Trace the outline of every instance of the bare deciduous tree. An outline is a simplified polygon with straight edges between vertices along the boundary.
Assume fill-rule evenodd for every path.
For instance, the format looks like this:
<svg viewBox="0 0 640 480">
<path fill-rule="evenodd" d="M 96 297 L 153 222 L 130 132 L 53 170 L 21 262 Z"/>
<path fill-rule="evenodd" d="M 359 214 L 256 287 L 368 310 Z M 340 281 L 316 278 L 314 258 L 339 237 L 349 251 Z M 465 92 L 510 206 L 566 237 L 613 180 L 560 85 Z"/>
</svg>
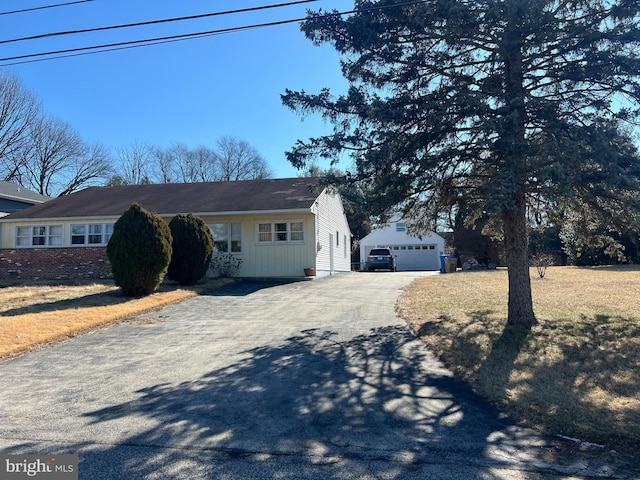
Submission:
<svg viewBox="0 0 640 480">
<path fill-rule="evenodd" d="M 76 158 L 82 154 L 82 142 L 78 134 L 65 122 L 53 117 L 41 117 L 29 126 L 29 145 L 21 151 L 27 179 L 29 186 L 38 192 L 45 195 L 51 195 L 57 186 L 52 184 L 55 175 L 67 166 L 70 159 Z"/>
<path fill-rule="evenodd" d="M 150 157 L 153 173 L 148 177 L 159 183 L 167 183 L 178 182 L 187 183 L 194 182 L 227 181 L 267 178 L 271 175 L 271 171 L 265 159 L 246 141 L 232 137 L 221 137 L 216 143 L 215 150 L 205 146 L 200 146 L 192 149 L 181 143 L 177 142 L 166 148 L 150 148 L 150 154 L 144 157 Z"/>
<path fill-rule="evenodd" d="M 179 181 L 184 183 L 214 181 L 209 172 L 213 171 L 213 159 L 211 154 L 206 152 L 206 147 L 199 147 L 195 150 L 191 150 L 185 145 L 181 143 L 175 143 L 169 150 L 174 160 L 175 169 L 179 172 Z"/>
<path fill-rule="evenodd" d="M 39 113 L 39 104 L 36 98 L 25 89 L 17 76 L 0 71 L 0 178 L 6 181 L 19 181 L 21 172 L 20 160 L 25 159 L 19 153 L 26 143 L 28 128 L 37 117 Z"/>
<path fill-rule="evenodd" d="M 17 159 L 14 163 L 19 166 L 21 184 L 42 194 L 52 196 L 69 194 L 89 184 L 94 180 L 98 180 L 107 176 L 110 170 L 110 163 L 105 148 L 99 145 L 87 145 L 76 131 L 67 123 L 55 117 L 39 117 L 30 124 L 28 130 L 28 142 L 17 152 L 13 156 Z"/>
<path fill-rule="evenodd" d="M 216 176 L 217 162 L 216 153 L 208 147 L 200 146 L 195 149 L 190 151 L 190 161 L 193 166 L 193 170 L 196 175 L 193 181 L 207 182 L 208 181 L 216 181 Z"/>
<path fill-rule="evenodd" d="M 152 178 L 154 182 L 161 183 L 176 183 L 179 176 L 175 168 L 176 167 L 172 153 L 169 149 L 165 149 L 158 147 L 151 147 L 151 154 L 153 166 L 153 174 Z"/>
<path fill-rule="evenodd" d="M 104 178 L 112 171 L 110 156 L 106 148 L 102 144 L 96 143 L 91 145 L 83 144 L 84 152 L 82 156 L 76 158 L 72 165 L 71 163 L 65 172 L 66 180 L 66 187 L 59 194 L 60 196 L 68 194 L 78 190 L 86 186 L 93 181 Z"/>
<path fill-rule="evenodd" d="M 232 181 L 267 178 L 272 175 L 270 169 L 265 159 L 257 151 L 257 150 L 244 140 L 233 137 L 223 136 L 216 142 L 217 170 L 216 180 L 223 181 Z"/>
<path fill-rule="evenodd" d="M 152 150 L 147 144 L 136 139 L 128 146 L 115 149 L 118 164 L 115 169 L 115 173 L 110 180 L 110 184 L 146 184 L 151 183 Z"/>
</svg>

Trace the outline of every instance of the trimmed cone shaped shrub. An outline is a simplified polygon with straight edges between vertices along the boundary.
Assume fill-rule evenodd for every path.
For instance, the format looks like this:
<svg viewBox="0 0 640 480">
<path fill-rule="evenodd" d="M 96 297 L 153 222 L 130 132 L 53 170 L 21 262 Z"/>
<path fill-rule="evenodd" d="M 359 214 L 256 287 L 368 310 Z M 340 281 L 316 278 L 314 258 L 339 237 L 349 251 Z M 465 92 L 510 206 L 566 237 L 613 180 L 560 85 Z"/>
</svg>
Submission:
<svg viewBox="0 0 640 480">
<path fill-rule="evenodd" d="M 120 218 L 115 224 L 113 233 L 107 247 L 107 252 L 112 268 L 115 284 L 119 286 L 124 294 L 130 296 L 137 296 L 148 295 L 156 290 L 165 276 L 172 254 L 172 241 L 171 232 L 166 222 L 157 215 L 146 210 L 140 205 L 134 203 Z"/>
<path fill-rule="evenodd" d="M 176 215 L 169 224 L 173 239 L 172 248 L 173 252 L 167 275 L 169 279 L 178 282 L 182 285 L 190 285 L 195 283 L 206 274 L 214 246 L 213 239 L 208 227 L 203 220 L 190 213 Z"/>
</svg>

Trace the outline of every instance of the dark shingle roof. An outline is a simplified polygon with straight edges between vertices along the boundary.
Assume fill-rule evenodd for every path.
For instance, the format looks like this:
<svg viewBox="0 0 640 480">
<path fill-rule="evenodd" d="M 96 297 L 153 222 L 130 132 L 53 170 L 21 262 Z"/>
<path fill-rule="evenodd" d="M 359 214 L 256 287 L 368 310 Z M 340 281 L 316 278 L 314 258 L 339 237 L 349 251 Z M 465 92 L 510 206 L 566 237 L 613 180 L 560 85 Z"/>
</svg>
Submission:
<svg viewBox="0 0 640 480">
<path fill-rule="evenodd" d="M 279 211 L 309 209 L 320 192 L 312 187 L 318 184 L 318 178 L 290 178 L 288 179 L 270 179 L 224 182 L 213 182 L 182 184 L 129 185 L 104 187 L 91 187 L 12 214 L 3 220 L 57 218 L 118 216 L 128 209 L 133 202 L 138 203 L 148 210 L 161 215 L 174 215 L 178 213 L 208 214 L 238 212 Z"/>
<path fill-rule="evenodd" d="M 20 201 L 27 203 L 33 203 L 33 204 L 45 202 L 51 198 L 25 188 L 17 184 L 5 181 L 0 181 L 0 198 L 5 198 L 13 200 Z"/>
</svg>

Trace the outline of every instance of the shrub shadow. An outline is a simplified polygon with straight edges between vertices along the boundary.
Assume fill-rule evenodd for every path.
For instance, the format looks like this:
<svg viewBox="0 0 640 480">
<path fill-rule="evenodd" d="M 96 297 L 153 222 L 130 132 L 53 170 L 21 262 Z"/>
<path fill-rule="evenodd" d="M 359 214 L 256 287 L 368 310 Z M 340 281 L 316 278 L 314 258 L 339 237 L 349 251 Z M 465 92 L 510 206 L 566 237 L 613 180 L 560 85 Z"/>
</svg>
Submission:
<svg viewBox="0 0 640 480">
<path fill-rule="evenodd" d="M 15 308 L 0 312 L 0 316 L 14 316 L 33 313 L 39 313 L 81 308 L 122 304 L 131 300 L 131 297 L 126 297 L 118 290 L 113 291 L 91 294 L 73 298 L 48 302 L 34 303 L 26 306 Z"/>
<path fill-rule="evenodd" d="M 34 303 L 21 307 L 0 311 L 0 317 L 5 316 L 15 316 L 25 314 L 57 311 L 105 306 L 116 306 L 142 297 L 124 295 L 120 289 L 114 289 L 114 290 L 98 293 L 91 294 L 53 301 Z M 165 280 L 154 293 L 162 293 L 177 290 L 175 289 L 191 290 L 202 295 L 219 295 L 218 290 L 229 287 L 229 291 L 232 291 L 235 285 L 243 282 L 223 281 L 219 279 L 207 279 L 193 285 L 183 286 L 176 282 Z M 254 288 L 256 291 L 260 289 L 259 285 L 253 287 L 249 286 L 248 289 Z M 272 283 L 267 286 L 275 286 L 277 283 Z"/>
<path fill-rule="evenodd" d="M 303 282 L 306 280 L 296 279 L 271 279 L 259 280 L 237 279 L 221 287 L 204 292 L 203 295 L 210 296 L 235 297 L 247 296 L 260 291 L 291 283 Z"/>
</svg>

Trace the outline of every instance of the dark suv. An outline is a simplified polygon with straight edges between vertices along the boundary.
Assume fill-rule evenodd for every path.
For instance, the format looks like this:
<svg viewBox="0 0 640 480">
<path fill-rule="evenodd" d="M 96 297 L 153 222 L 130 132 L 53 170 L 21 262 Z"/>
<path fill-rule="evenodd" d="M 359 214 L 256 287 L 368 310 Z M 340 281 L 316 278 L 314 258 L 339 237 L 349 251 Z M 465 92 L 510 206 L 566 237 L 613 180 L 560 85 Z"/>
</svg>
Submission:
<svg viewBox="0 0 640 480">
<path fill-rule="evenodd" d="M 374 248 L 368 254 L 365 265 L 365 269 L 368 271 L 379 269 L 387 269 L 396 272 L 396 257 L 389 248 Z"/>
</svg>

